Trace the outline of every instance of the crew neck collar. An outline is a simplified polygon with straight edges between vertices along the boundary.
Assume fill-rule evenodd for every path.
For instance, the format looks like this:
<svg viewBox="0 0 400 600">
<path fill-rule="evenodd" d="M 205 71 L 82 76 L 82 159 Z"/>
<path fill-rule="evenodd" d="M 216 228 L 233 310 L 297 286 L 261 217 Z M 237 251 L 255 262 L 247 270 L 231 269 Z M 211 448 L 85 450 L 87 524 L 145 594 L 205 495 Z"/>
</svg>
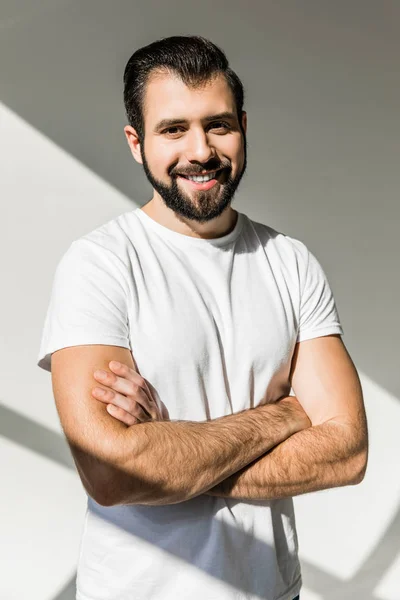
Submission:
<svg viewBox="0 0 400 600">
<path fill-rule="evenodd" d="M 242 231 L 243 225 L 243 213 L 237 211 L 237 220 L 234 229 L 229 233 L 223 236 L 216 238 L 198 238 L 177 232 L 157 222 L 139 207 L 134 210 L 134 214 L 141 220 L 145 227 L 149 227 L 155 231 L 160 235 L 182 244 L 202 246 L 206 245 L 210 245 L 218 247 L 222 247 L 236 240 Z"/>
</svg>

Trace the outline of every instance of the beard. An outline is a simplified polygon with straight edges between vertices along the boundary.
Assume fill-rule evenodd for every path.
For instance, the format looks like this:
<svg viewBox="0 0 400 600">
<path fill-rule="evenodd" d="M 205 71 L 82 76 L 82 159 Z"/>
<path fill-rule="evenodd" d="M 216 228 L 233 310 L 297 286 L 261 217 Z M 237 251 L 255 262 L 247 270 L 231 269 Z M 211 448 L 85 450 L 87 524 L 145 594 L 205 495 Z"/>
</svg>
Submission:
<svg viewBox="0 0 400 600">
<path fill-rule="evenodd" d="M 214 171 L 224 169 L 216 177 L 218 181 L 210 190 L 195 190 L 187 191 L 183 188 L 184 184 L 177 174 L 170 174 L 172 181 L 169 186 L 156 178 L 151 171 L 145 155 L 144 146 L 144 139 L 141 145 L 143 166 L 147 179 L 160 196 L 167 207 L 174 211 L 176 215 L 188 220 L 204 223 L 212 220 L 221 215 L 230 204 L 247 167 L 247 142 L 245 134 L 243 134 L 244 144 L 244 161 L 242 169 L 235 177 L 231 177 L 231 167 L 227 164 L 221 164 L 218 159 L 212 159 L 206 164 L 201 166 L 201 170 Z"/>
</svg>

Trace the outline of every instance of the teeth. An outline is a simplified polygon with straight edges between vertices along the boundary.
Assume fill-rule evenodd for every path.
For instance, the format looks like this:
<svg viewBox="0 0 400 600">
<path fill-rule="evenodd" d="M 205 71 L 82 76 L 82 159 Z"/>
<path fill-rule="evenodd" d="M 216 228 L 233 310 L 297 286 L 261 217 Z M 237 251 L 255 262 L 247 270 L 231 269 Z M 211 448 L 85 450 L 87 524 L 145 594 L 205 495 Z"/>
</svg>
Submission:
<svg viewBox="0 0 400 600">
<path fill-rule="evenodd" d="M 216 172 L 215 172 L 202 176 L 185 176 L 189 179 L 196 182 L 206 182 L 214 178 L 216 174 Z"/>
</svg>

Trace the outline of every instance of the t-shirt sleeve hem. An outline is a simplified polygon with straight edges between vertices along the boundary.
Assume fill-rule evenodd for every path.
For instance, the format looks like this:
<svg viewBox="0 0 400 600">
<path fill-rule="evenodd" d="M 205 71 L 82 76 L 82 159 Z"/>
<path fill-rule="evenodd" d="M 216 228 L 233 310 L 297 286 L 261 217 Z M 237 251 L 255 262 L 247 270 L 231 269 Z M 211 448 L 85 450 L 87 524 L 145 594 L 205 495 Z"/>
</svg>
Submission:
<svg viewBox="0 0 400 600">
<path fill-rule="evenodd" d="M 51 372 L 51 354 L 57 350 L 68 347 L 83 345 L 94 345 L 99 344 L 104 345 L 121 346 L 130 349 L 130 345 L 129 340 L 122 336 L 106 336 L 102 335 L 98 336 L 89 336 L 77 336 L 64 339 L 62 343 L 54 344 L 47 349 L 45 353 L 41 352 L 38 357 L 37 364 L 39 367 L 47 371 Z"/>
<path fill-rule="evenodd" d="M 326 326 L 309 330 L 302 331 L 298 333 L 297 339 L 295 343 L 315 338 L 333 334 L 338 334 L 343 335 L 343 328 L 339 325 L 332 325 L 330 326 Z"/>
</svg>

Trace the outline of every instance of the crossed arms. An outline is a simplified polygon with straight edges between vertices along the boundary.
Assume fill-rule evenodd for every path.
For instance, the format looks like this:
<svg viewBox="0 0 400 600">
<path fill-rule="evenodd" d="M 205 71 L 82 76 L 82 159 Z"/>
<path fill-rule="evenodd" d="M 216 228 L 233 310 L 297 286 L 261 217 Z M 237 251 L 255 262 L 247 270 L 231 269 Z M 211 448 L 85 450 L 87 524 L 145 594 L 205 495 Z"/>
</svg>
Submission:
<svg viewBox="0 0 400 600">
<path fill-rule="evenodd" d="M 96 369 L 105 369 L 112 359 L 135 368 L 130 351 L 122 347 L 95 345 L 64 348 L 52 354 L 52 379 L 54 396 L 61 423 L 83 484 L 89 495 L 102 505 L 131 504 L 161 505 L 178 503 L 202 494 L 230 497 L 244 500 L 281 498 L 333 487 L 359 483 L 364 477 L 368 455 L 368 434 L 361 387 L 356 370 L 339 335 L 330 335 L 297 343 L 292 362 L 291 384 L 296 396 L 283 398 L 277 402 L 206 422 L 176 421 L 152 421 L 128 428 L 108 414 L 105 406 L 91 397 L 90 391 L 95 382 L 92 375 Z"/>
</svg>

